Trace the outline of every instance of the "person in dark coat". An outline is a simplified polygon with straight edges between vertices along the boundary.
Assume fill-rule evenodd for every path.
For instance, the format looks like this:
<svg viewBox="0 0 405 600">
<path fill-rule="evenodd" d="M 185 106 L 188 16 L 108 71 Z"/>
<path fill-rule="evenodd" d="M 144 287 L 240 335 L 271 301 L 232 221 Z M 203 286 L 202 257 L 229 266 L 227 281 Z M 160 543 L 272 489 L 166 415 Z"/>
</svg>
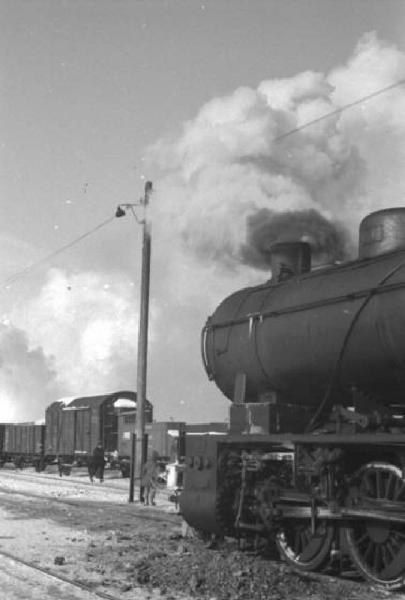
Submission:
<svg viewBox="0 0 405 600">
<path fill-rule="evenodd" d="M 98 443 L 94 449 L 89 465 L 89 472 L 90 480 L 93 481 L 93 477 L 99 478 L 100 482 L 103 482 L 104 476 L 105 459 L 104 456 L 104 448 L 102 442 L 98 442 Z"/>
</svg>

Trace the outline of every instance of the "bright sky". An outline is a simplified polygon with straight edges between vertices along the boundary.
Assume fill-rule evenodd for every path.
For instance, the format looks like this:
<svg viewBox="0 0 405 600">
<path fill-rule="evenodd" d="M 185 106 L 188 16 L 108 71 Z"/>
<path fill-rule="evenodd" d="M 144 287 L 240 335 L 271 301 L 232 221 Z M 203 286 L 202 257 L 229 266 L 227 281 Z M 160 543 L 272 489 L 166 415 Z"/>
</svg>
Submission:
<svg viewBox="0 0 405 600">
<path fill-rule="evenodd" d="M 130 216 L 110 223 L 75 246 L 6 287 L 10 277 L 112 216 L 118 203 L 138 201 L 146 178 L 156 186 L 152 268 L 149 396 L 158 419 L 217 420 L 226 417 L 228 403 L 206 378 L 200 359 L 200 327 L 222 297 L 241 286 L 265 280 L 265 272 L 241 267 L 220 271 L 206 262 L 216 260 L 215 243 L 205 236 L 204 229 L 233 245 L 237 233 L 233 231 L 229 242 L 225 223 L 240 214 L 229 196 L 252 193 L 251 172 L 237 188 L 233 171 L 241 156 L 240 143 L 251 156 L 264 152 L 249 144 L 262 135 L 260 113 L 252 90 L 231 96 L 242 85 L 255 91 L 263 81 L 294 77 L 303 72 L 335 73 L 327 81 L 337 89 L 330 97 L 338 107 L 405 76 L 405 3 L 400 0 L 199 0 L 0 0 L 1 88 L 0 115 L 0 215 L 0 319 L 0 420 L 23 420 L 42 417 L 45 406 L 59 395 L 102 393 L 111 389 L 135 388 L 141 229 Z M 371 75 L 370 59 L 340 74 L 335 70 L 347 64 L 363 34 L 374 31 L 376 35 L 363 55 L 376 56 L 376 80 Z M 210 186 L 193 187 L 197 171 L 215 159 L 223 172 L 210 171 Z M 309 79 L 321 101 L 307 113 L 307 120 L 330 109 L 318 82 Z M 286 110 L 288 92 L 274 85 L 261 90 L 260 99 L 282 97 L 280 107 Z M 243 118 L 236 137 L 233 122 L 218 135 L 218 113 L 222 125 L 232 111 Z M 287 203 L 294 208 L 310 207 L 319 197 L 306 189 L 299 203 Z M 352 140 L 364 165 L 380 164 L 361 145 Z M 209 101 L 226 96 L 230 103 L 210 103 L 203 114 L 199 112 Z M 393 191 L 395 204 L 403 190 L 402 180 Z M 205 123 L 216 123 L 208 144 Z M 223 184 L 222 202 L 210 192 Z M 334 218 L 338 212 L 330 203 L 323 211 Z M 367 71 L 367 77 L 351 79 L 349 75 Z M 226 158 L 218 149 L 219 141 L 227 146 Z M 296 187 L 288 189 L 289 197 L 299 198 Z M 166 145 L 148 147 L 163 139 Z M 256 129 L 243 130 L 254 121 Z M 271 208 L 280 211 L 279 200 Z M 228 185 L 222 179 L 226 170 Z"/>
</svg>

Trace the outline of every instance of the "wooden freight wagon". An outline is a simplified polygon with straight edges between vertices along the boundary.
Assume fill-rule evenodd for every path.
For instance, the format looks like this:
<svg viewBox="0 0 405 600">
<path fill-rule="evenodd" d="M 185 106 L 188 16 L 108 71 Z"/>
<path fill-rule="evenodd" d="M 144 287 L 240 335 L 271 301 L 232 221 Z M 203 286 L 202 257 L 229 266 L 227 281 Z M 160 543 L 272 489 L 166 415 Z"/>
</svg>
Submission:
<svg viewBox="0 0 405 600">
<path fill-rule="evenodd" d="M 147 426 L 146 430 L 148 434 L 148 454 L 150 455 L 156 451 L 159 457 L 168 462 L 176 460 L 178 453 L 178 446 L 180 433 L 185 430 L 186 424 L 183 422 L 176 422 L 171 421 L 167 422 L 154 422 Z"/>
<path fill-rule="evenodd" d="M 120 391 L 104 395 L 63 399 L 53 403 L 47 408 L 45 417 L 46 425 L 46 451 L 47 459 L 50 460 L 58 458 L 64 462 L 75 462 L 85 464 L 99 441 L 103 444 L 106 454 L 116 454 L 119 449 L 118 418 L 123 409 L 122 404 L 128 405 L 133 412 L 136 405 L 136 393 L 129 391 Z M 152 416 L 152 405 L 148 402 L 148 411 Z"/>
<path fill-rule="evenodd" d="M 42 458 L 44 453 L 45 425 L 32 423 L 10 423 L 4 424 L 3 439 L 3 450 L 4 460 L 14 460 L 19 459 L 26 464 L 31 464 L 35 463 Z"/>
<path fill-rule="evenodd" d="M 124 400 L 116 404 L 119 411 L 117 414 L 117 431 L 118 435 L 117 440 L 117 450 L 120 458 L 129 458 L 131 453 L 131 434 L 136 432 L 136 402 L 132 406 L 124 401 Z M 146 399 L 144 412 L 145 414 L 145 433 L 148 433 L 148 429 L 153 420 L 153 408 L 151 403 Z"/>
<path fill-rule="evenodd" d="M 147 456 L 150 456 L 153 451 L 157 452 L 159 458 L 168 462 L 179 459 L 182 454 L 179 442 L 182 435 L 191 435 L 204 433 L 211 434 L 222 434 L 228 432 L 229 427 L 228 423 L 222 422 L 218 422 L 191 424 L 177 421 L 157 421 L 149 422 L 146 419 L 145 430 L 147 437 Z M 118 448 L 120 456 L 129 458 L 131 453 L 131 433 L 135 433 L 135 411 L 120 414 L 118 418 Z"/>
<path fill-rule="evenodd" d="M 177 445 L 178 433 L 181 423 L 165 422 L 152 422 L 152 413 L 145 410 L 145 436 L 144 440 L 145 444 L 144 456 L 145 460 L 154 451 L 156 451 L 161 461 L 168 462 L 171 456 L 175 456 L 177 452 Z M 128 477 L 130 473 L 131 449 L 131 439 L 132 435 L 136 430 L 136 414 L 134 410 L 127 412 L 122 412 L 118 418 L 118 437 L 119 467 L 122 473 L 123 477 Z M 168 426 L 171 425 L 173 436 L 168 436 Z"/>
</svg>

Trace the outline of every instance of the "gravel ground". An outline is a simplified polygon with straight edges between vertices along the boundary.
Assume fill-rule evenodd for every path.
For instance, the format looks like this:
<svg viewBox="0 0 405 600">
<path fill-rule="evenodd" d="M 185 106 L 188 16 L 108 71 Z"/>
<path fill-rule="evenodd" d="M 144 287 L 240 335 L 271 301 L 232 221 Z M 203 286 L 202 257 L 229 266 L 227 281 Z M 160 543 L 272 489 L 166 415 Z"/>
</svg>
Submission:
<svg viewBox="0 0 405 600">
<path fill-rule="evenodd" d="M 13 474 L 0 471 L 0 548 L 18 555 L 43 567 L 55 570 L 100 591 L 111 593 L 124 600 L 182 600 L 186 598 L 200 600 L 303 600 L 308 598 L 319 600 L 380 600 L 384 598 L 405 600 L 405 595 L 388 593 L 363 584 L 357 579 L 327 578 L 297 574 L 277 559 L 273 548 L 260 555 L 248 550 L 240 551 L 235 541 L 227 540 L 215 548 L 208 548 L 200 539 L 190 536 L 184 537 L 180 518 L 173 515 L 173 506 L 169 504 L 165 493 L 158 494 L 158 506 L 154 509 L 127 503 L 128 482 L 122 480 L 108 481 L 117 488 L 112 490 L 99 484 L 83 486 L 84 478 L 74 477 L 56 481 L 45 476 L 34 477 L 30 474 Z M 167 518 L 167 522 L 156 522 L 139 518 L 153 513 Z M 32 498 L 18 493 L 43 495 L 49 499 Z M 61 564 L 54 564 L 58 556 Z M 49 501 L 56 498 L 59 502 Z"/>
<path fill-rule="evenodd" d="M 177 598 L 180 591 L 187 598 L 215 600 L 301 600 L 307 598 L 314 600 L 339 600 L 343 597 L 348 600 L 380 600 L 385 597 L 396 598 L 405 598 L 401 595 L 388 593 L 366 586 L 355 578 L 348 580 L 336 578 L 298 574 L 272 556 L 238 550 L 236 542 L 225 540 L 218 549 L 209 549 L 197 538 L 182 538 L 178 532 L 166 531 L 152 538 L 147 533 L 125 534 L 117 532 L 100 546 L 93 544 L 87 553 L 87 559 L 98 569 L 106 569 L 105 574 L 112 583 L 121 582 L 121 589 L 141 585 L 151 590 L 158 588 L 169 598 Z"/>
</svg>

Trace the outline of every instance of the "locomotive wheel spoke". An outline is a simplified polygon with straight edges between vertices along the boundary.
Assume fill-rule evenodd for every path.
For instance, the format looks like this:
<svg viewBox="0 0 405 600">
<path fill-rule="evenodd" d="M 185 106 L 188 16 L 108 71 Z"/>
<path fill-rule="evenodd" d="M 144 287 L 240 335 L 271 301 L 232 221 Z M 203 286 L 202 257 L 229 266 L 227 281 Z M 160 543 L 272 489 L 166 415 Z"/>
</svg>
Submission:
<svg viewBox="0 0 405 600">
<path fill-rule="evenodd" d="M 296 521 L 291 521 L 282 526 L 276 538 L 277 546 L 281 557 L 294 567 L 300 570 L 307 571 L 316 570 L 320 568 L 328 558 L 335 531 L 334 526 L 330 526 L 320 522 L 313 535 L 310 520 Z"/>
<path fill-rule="evenodd" d="M 384 495 L 382 493 L 382 484 L 383 486 L 381 471 L 377 470 L 379 471 L 376 471 L 376 497 L 379 498 L 384 497 Z"/>
<path fill-rule="evenodd" d="M 395 482 L 396 484 L 397 479 L 395 473 L 391 472 L 389 475 L 386 487 L 386 490 L 384 498 L 387 499 L 393 497 L 392 494 L 393 492 L 392 487 Z"/>
<path fill-rule="evenodd" d="M 400 523 L 390 522 L 388 518 L 382 521 L 363 519 L 344 529 L 347 545 L 353 562 L 362 575 L 375 584 L 381 585 L 388 589 L 396 589 L 405 586 L 405 526 Z M 405 489 L 401 469 L 389 463 L 371 463 L 362 467 L 357 476 L 360 494 L 365 498 L 370 498 L 377 500 L 397 501 Z"/>
</svg>

